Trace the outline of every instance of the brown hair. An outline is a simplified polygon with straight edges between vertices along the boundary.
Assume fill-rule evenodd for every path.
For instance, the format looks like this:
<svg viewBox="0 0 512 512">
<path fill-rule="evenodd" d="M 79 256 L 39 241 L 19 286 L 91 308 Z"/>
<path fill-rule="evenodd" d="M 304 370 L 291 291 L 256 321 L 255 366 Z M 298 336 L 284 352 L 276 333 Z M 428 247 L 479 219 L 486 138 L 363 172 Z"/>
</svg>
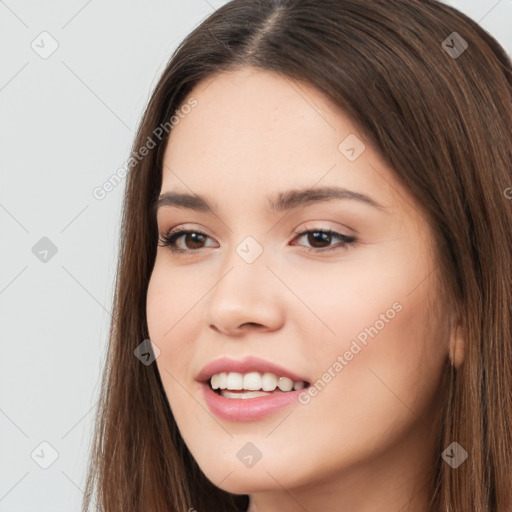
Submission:
<svg viewBox="0 0 512 512">
<path fill-rule="evenodd" d="M 149 101 L 132 148 L 134 152 L 155 138 L 156 128 L 167 123 L 166 133 L 143 159 L 137 160 L 127 175 L 113 315 L 107 363 L 105 368 L 83 508 L 87 511 L 92 498 L 103 512 L 136 511 L 166 512 L 246 510 L 248 496 L 228 494 L 214 486 L 203 474 L 181 438 L 154 363 L 147 366 L 134 357 L 134 349 L 147 338 L 146 293 L 156 254 L 158 236 L 153 204 L 160 193 L 163 160 L 170 120 L 197 82 L 243 65 L 278 72 L 281 76 L 311 83 L 340 106 L 420 204 L 436 234 L 437 261 L 444 288 L 443 314 L 455 313 L 463 324 L 466 342 L 464 363 L 458 368 L 447 366 L 446 397 L 431 492 L 433 509 L 445 512 L 505 512 L 512 503 L 512 205 L 508 191 L 512 185 L 512 63 L 498 42 L 467 16 L 435 0 L 232 0 L 212 14 L 189 34 L 173 54 Z M 469 453 L 467 461 L 454 470 L 441 459 L 441 452 L 455 440 Z"/>
</svg>

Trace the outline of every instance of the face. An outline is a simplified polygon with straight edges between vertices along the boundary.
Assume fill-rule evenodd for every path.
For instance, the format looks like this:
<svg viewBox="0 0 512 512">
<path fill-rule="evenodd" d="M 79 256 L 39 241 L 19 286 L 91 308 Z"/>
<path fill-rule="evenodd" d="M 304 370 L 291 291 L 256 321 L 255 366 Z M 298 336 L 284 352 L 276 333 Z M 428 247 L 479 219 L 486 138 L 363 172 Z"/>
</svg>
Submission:
<svg viewBox="0 0 512 512">
<path fill-rule="evenodd" d="M 386 461 L 388 468 L 400 467 L 402 472 L 431 446 L 431 426 L 440 408 L 438 385 L 450 349 L 446 321 L 433 317 L 429 304 L 436 302 L 436 271 L 432 232 L 415 201 L 343 112 L 313 87 L 270 72 L 245 68 L 222 73 L 201 83 L 190 93 L 198 105 L 174 127 L 165 153 L 160 207 L 156 218 L 161 239 L 147 293 L 147 315 L 150 338 L 161 352 L 156 362 L 172 412 L 184 440 L 203 472 L 213 483 L 232 493 L 250 493 L 313 486 L 352 475 L 369 475 Z M 304 380 L 304 389 L 258 393 L 266 396 L 241 398 L 238 383 L 264 382 L 244 374 L 255 372 Z M 211 373 L 235 373 L 223 381 L 233 391 L 220 396 L 203 382 Z M 163 195 L 169 192 L 202 196 L 211 208 L 195 209 L 190 201 L 178 203 Z M 201 373 L 206 365 L 224 356 L 235 362 L 234 366 L 221 365 Z M 344 194 L 322 194 L 329 186 L 347 190 Z M 290 381 L 281 379 L 284 390 Z M 247 359 L 247 366 L 235 365 Z M 224 380 L 216 376 L 216 386 Z"/>
</svg>

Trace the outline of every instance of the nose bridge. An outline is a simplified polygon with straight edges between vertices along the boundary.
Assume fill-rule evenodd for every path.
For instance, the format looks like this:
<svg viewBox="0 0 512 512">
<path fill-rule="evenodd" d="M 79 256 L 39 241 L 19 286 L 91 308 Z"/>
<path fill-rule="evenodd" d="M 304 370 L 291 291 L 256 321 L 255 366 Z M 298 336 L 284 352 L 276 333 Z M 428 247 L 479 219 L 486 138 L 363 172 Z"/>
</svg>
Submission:
<svg viewBox="0 0 512 512">
<path fill-rule="evenodd" d="M 272 287 L 272 273 L 267 269 L 268 259 L 261 243 L 251 236 L 247 236 L 226 255 L 219 268 L 218 278 L 213 287 L 207 301 L 204 313 L 204 319 L 207 325 L 214 326 L 221 331 L 226 332 L 236 329 L 247 323 L 256 324 L 274 328 L 279 322 L 280 308 Z"/>
<path fill-rule="evenodd" d="M 254 235 L 247 235 L 235 244 L 226 253 L 221 264 L 221 271 L 219 277 L 224 276 L 223 280 L 227 280 L 227 285 L 235 285 L 237 290 L 243 291 L 244 296 L 247 296 L 247 291 L 258 295 L 258 284 L 266 280 L 266 274 L 270 274 L 266 266 L 269 263 L 268 256 L 269 251 L 264 249 L 263 240 L 258 240 Z M 257 236 L 262 239 L 262 234 Z"/>
</svg>

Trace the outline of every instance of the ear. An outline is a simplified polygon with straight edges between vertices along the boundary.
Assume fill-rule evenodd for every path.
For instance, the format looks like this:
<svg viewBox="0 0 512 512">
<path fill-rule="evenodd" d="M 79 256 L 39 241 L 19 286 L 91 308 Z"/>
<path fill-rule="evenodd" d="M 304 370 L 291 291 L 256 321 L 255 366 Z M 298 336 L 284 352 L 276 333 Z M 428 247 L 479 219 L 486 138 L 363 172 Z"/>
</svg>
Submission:
<svg viewBox="0 0 512 512">
<path fill-rule="evenodd" d="M 452 316 L 451 324 L 450 347 L 449 351 L 451 363 L 458 369 L 463 364 L 466 347 L 467 340 L 466 339 L 466 335 L 461 322 L 459 320 L 455 321 Z"/>
</svg>

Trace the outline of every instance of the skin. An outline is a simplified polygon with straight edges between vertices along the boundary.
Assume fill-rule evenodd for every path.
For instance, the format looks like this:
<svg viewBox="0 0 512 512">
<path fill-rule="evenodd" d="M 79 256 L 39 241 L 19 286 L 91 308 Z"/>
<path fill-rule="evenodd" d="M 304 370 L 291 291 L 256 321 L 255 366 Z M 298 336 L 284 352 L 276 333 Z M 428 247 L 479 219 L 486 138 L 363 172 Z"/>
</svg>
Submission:
<svg viewBox="0 0 512 512">
<path fill-rule="evenodd" d="M 196 252 L 190 255 L 174 254 L 166 247 L 159 247 L 147 294 L 147 314 L 150 337 L 161 353 L 156 361 L 168 399 L 184 441 L 206 476 L 216 485 L 228 492 L 251 495 L 250 512 L 334 510 L 341 512 L 407 511 L 427 512 L 429 495 L 424 488 L 438 454 L 435 445 L 442 400 L 438 385 L 450 353 L 461 353 L 447 315 L 434 315 L 428 305 L 437 301 L 433 234 L 418 205 L 346 115 L 317 89 L 270 72 L 246 68 L 222 73 L 197 85 L 190 94 L 199 104 L 174 127 L 164 157 L 162 192 L 174 190 L 207 196 L 218 208 L 217 214 L 167 206 L 160 208 L 157 215 L 159 232 L 163 237 L 170 228 L 196 229 L 209 235 L 199 240 L 182 235 L 176 246 Z M 209 362 L 223 355 L 238 359 L 250 354 L 279 364 L 315 383 L 366 328 L 372 326 L 397 302 L 402 307 L 348 363 L 306 404 L 291 405 L 259 421 L 239 422 L 221 420 L 210 413 L 195 376 Z M 267 196 L 290 189 L 319 187 L 336 184 L 367 195 L 383 206 L 382 210 L 354 200 L 334 200 L 309 204 L 283 214 L 266 211 Z M 263 253 L 250 265 L 237 254 L 236 247 L 249 235 L 263 247 Z M 349 161 L 337 147 L 350 134 L 356 135 L 367 147 L 355 161 Z M 359 241 L 344 248 L 336 236 L 327 241 L 295 233 L 306 230 L 330 229 Z M 263 455 L 250 469 L 236 457 L 239 450 L 250 441 Z M 308 253 L 308 248 L 324 249 L 324 253 Z"/>
</svg>

